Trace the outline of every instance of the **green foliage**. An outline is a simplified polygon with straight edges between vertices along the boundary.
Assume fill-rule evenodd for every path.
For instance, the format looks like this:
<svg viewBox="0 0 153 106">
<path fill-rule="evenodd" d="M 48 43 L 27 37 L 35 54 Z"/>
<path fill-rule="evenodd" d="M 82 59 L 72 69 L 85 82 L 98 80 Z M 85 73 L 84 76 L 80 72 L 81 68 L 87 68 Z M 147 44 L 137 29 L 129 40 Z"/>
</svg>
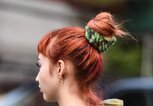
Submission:
<svg viewBox="0 0 153 106">
<path fill-rule="evenodd" d="M 112 47 L 111 47 L 109 51 L 104 55 L 105 59 L 104 61 L 105 63 L 105 67 L 106 71 L 110 71 L 113 74 L 117 76 L 127 77 L 138 76 L 139 76 L 140 72 L 141 56 L 141 50 L 140 45 L 138 46 L 135 45 L 137 44 L 123 44 L 117 43 Z M 118 42 L 120 42 L 119 40 Z"/>
</svg>

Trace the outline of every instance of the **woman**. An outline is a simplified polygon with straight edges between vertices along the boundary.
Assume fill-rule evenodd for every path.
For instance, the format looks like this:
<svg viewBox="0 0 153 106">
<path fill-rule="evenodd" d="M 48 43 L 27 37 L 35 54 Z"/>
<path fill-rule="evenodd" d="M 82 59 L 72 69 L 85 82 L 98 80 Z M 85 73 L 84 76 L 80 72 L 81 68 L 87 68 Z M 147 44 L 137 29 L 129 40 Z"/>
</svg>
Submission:
<svg viewBox="0 0 153 106">
<path fill-rule="evenodd" d="M 35 80 L 38 81 L 40 90 L 43 94 L 44 100 L 50 102 L 58 102 L 59 106 L 104 106 L 104 104 L 108 104 L 108 106 L 112 106 L 109 104 L 114 104 L 109 101 L 104 102 L 92 89 L 96 80 L 98 79 L 103 68 L 102 56 L 101 54 L 109 49 L 109 47 L 113 45 L 116 41 L 116 37 L 122 37 L 128 33 L 122 31 L 118 24 L 114 20 L 111 14 L 106 12 L 101 12 L 103 13 L 98 14 L 94 19 L 90 20 L 85 28 L 73 27 L 67 27 L 63 28 L 53 31 L 47 33 L 40 41 L 38 45 L 38 51 L 39 55 L 38 66 L 40 66 L 40 70 Z M 116 103 L 121 101 L 111 100 Z M 122 106 L 120 105 L 111 105 L 114 106 Z"/>
</svg>

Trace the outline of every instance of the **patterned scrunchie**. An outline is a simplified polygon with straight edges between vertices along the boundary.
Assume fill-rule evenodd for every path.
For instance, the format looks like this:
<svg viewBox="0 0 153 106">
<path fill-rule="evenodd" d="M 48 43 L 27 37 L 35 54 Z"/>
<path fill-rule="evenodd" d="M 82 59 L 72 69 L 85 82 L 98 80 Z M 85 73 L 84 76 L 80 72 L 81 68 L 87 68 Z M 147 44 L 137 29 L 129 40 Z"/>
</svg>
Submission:
<svg viewBox="0 0 153 106">
<path fill-rule="evenodd" d="M 108 51 L 108 50 L 110 47 L 111 46 L 116 42 L 116 39 L 113 35 L 110 39 L 110 37 L 106 37 L 102 35 L 101 35 L 97 32 L 87 26 L 85 27 L 86 33 L 85 31 L 85 36 L 89 43 L 97 49 L 99 49 L 97 50 L 101 53 L 107 51 Z"/>
</svg>

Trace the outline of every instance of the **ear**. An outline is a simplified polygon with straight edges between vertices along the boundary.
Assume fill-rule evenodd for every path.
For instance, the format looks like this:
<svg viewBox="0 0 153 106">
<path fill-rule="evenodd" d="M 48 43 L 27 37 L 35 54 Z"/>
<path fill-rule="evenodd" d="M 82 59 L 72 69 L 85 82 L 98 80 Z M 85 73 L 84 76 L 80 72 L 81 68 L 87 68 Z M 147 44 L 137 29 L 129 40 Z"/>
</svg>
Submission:
<svg viewBox="0 0 153 106">
<path fill-rule="evenodd" d="M 58 60 L 58 76 L 63 77 L 63 76 L 65 72 L 65 62 L 62 60 Z"/>
</svg>

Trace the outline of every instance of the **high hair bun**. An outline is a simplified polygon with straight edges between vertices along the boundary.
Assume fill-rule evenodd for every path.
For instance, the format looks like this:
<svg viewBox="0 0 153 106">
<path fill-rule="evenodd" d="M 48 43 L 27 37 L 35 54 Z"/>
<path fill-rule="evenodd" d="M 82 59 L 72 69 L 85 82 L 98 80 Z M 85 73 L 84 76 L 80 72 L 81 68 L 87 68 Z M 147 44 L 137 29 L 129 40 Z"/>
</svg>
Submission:
<svg viewBox="0 0 153 106">
<path fill-rule="evenodd" d="M 102 35 L 107 37 L 118 36 L 123 37 L 121 36 L 127 35 L 127 33 L 121 30 L 121 29 L 118 23 L 116 22 L 111 14 L 107 12 L 102 12 L 100 13 L 94 18 L 90 20 L 87 24 L 88 27 L 101 34 Z"/>
</svg>

